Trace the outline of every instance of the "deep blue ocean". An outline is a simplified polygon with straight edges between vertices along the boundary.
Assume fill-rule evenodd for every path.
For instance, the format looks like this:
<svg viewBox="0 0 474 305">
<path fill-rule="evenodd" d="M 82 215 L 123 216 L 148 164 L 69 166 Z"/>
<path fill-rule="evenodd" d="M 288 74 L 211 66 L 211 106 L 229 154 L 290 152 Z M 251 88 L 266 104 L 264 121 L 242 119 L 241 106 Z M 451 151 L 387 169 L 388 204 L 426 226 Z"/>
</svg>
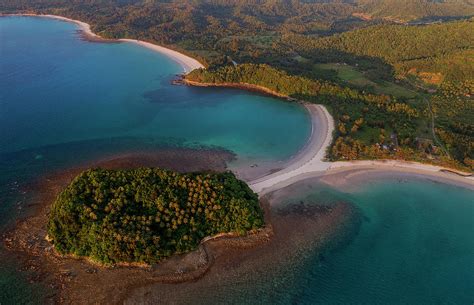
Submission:
<svg viewBox="0 0 474 305">
<path fill-rule="evenodd" d="M 105 155 L 167 145 L 182 147 L 217 147 L 235 152 L 239 165 L 286 160 L 302 148 L 311 131 L 310 117 L 302 107 L 272 98 L 236 90 L 194 88 L 170 85 L 171 80 L 182 70 L 179 65 L 163 55 L 129 43 L 96 43 L 82 40 L 75 25 L 59 21 L 29 17 L 2 17 L 0 24 L 0 231 L 16 220 L 18 207 L 27 206 L 27 198 L 20 193 L 21 185 L 53 170 L 70 167 Z M 474 193 L 470 190 L 422 179 L 394 180 L 367 182 L 355 191 L 345 191 L 319 185 L 307 185 L 284 200 L 286 205 L 301 200 L 317 204 L 318 198 L 329 197 L 350 202 L 360 211 L 363 219 L 359 229 L 349 241 L 321 259 L 320 253 L 309 251 L 285 270 L 286 277 L 266 279 L 264 274 L 251 274 L 248 279 L 216 290 L 215 295 L 203 303 L 268 304 L 474 304 Z M 42 285 L 29 285 L 23 273 L 17 271 L 14 258 L 5 256 L 0 245 L 0 304 L 37 304 L 43 293 Z"/>
</svg>

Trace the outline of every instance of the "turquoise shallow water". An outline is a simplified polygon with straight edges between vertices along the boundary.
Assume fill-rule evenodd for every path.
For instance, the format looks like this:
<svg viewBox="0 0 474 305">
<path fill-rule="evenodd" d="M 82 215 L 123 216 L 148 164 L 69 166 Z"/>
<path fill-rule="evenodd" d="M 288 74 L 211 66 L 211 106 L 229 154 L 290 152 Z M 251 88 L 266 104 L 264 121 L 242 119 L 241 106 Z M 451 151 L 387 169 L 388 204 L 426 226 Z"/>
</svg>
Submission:
<svg viewBox="0 0 474 305">
<path fill-rule="evenodd" d="M 185 286 L 186 292 L 179 296 L 179 302 L 193 304 L 345 304 L 474 304 L 474 191 L 419 178 L 398 177 L 393 179 L 372 180 L 362 184 L 357 191 L 346 192 L 309 180 L 292 187 L 291 191 L 272 201 L 274 213 L 284 207 L 295 205 L 331 204 L 342 201 L 351 203 L 358 211 L 359 225 L 346 227 L 349 238 L 344 237 L 339 245 L 328 250 L 310 246 L 319 238 L 319 234 L 306 234 L 306 241 L 301 249 L 293 249 L 294 255 L 281 261 L 269 252 L 268 259 L 259 255 L 261 262 L 250 272 L 242 274 L 230 269 L 224 272 L 236 272 L 235 278 L 208 286 Z M 296 226 L 288 232 L 288 239 L 302 238 Z M 153 296 L 153 286 L 139 293 Z M 273 223 L 274 228 L 278 228 L 279 224 Z M 283 240 L 280 247 L 286 247 Z"/>
<path fill-rule="evenodd" d="M 335 193 L 338 198 L 352 201 L 360 210 L 364 218 L 358 233 L 348 245 L 326 257 L 323 262 L 315 255 L 303 263 L 297 282 L 292 284 L 292 299 L 304 304 L 472 304 L 474 300 L 474 192 L 470 190 L 426 180 L 408 179 L 394 179 L 367 183 L 358 191 L 351 193 Z M 318 194 L 318 187 L 308 193 Z"/>
<path fill-rule="evenodd" d="M 19 200 L 26 205 L 27 201 L 20 192 L 21 184 L 57 168 L 66 167 L 111 153 L 150 149 L 169 142 L 179 146 L 210 145 L 233 150 L 239 158 L 257 160 L 282 160 L 294 154 L 304 143 L 310 131 L 309 116 L 300 107 L 270 98 L 232 90 L 203 89 L 171 86 L 168 81 L 181 70 L 179 65 L 161 55 L 131 44 L 105 44 L 80 41 L 73 24 L 36 18 L 0 18 L 0 232 L 14 217 L 12 211 Z M 352 238 L 334 251 L 323 256 L 319 252 L 306 249 L 287 264 L 276 266 L 266 265 L 236 282 L 221 286 L 217 283 L 212 296 L 202 303 L 239 304 L 472 304 L 474 300 L 474 196 L 473 191 L 421 179 L 395 179 L 365 183 L 358 191 L 346 192 L 308 182 L 284 199 L 284 203 L 304 201 L 311 205 L 323 201 L 340 200 L 351 202 L 362 214 L 362 222 L 357 232 L 351 232 Z M 30 285 L 15 268 L 14 259 L 4 256 L 0 245 L 0 304 L 38 303 L 38 297 L 44 293 L 43 287 Z"/>
<path fill-rule="evenodd" d="M 270 98 L 235 90 L 220 90 L 172 86 L 169 81 L 182 70 L 179 65 L 163 55 L 130 43 L 93 43 L 80 40 L 74 24 L 40 18 L 8 17 L 0 19 L 1 34 L 0 81 L 1 102 L 0 121 L 0 153 L 67 142 L 120 137 L 132 137 L 148 141 L 173 141 L 185 145 L 197 144 L 224 148 L 233 151 L 240 157 L 258 159 L 280 160 L 288 158 L 303 146 L 310 133 L 310 117 L 302 107 Z"/>
<path fill-rule="evenodd" d="M 311 131 L 310 117 L 304 108 L 272 98 L 236 90 L 192 88 L 183 86 L 173 86 L 170 82 L 181 69 L 180 65 L 163 55 L 131 43 L 97 43 L 82 40 L 74 24 L 49 19 L 29 17 L 1 17 L 0 22 L 0 231 L 15 220 L 16 210 L 27 207 L 29 194 L 22 194 L 21 188 L 29 182 L 56 169 L 65 168 L 110 155 L 154 149 L 169 145 L 181 147 L 214 147 L 233 151 L 240 164 L 251 164 L 262 161 L 273 162 L 287 159 L 303 147 Z M 0 266 L 0 303 L 22 303 L 29 298 L 34 304 L 36 289 L 26 283 L 13 264 L 7 263 L 5 258 Z"/>
</svg>

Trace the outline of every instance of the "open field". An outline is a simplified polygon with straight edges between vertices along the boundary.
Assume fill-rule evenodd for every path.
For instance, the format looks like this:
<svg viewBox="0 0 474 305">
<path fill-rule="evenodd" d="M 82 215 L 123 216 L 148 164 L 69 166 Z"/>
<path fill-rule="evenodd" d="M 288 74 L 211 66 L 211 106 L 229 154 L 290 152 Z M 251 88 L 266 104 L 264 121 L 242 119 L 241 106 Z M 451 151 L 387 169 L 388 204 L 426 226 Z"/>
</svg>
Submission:
<svg viewBox="0 0 474 305">
<path fill-rule="evenodd" d="M 369 88 L 375 92 L 373 93 L 391 95 L 402 98 L 416 98 L 417 93 L 400 85 L 391 82 L 383 81 L 375 82 L 366 77 L 364 73 L 360 71 L 355 67 L 346 64 L 336 63 L 329 63 L 325 64 L 315 64 L 314 69 L 320 73 L 334 73 L 334 76 L 341 81 L 361 89 L 365 88 Z"/>
</svg>

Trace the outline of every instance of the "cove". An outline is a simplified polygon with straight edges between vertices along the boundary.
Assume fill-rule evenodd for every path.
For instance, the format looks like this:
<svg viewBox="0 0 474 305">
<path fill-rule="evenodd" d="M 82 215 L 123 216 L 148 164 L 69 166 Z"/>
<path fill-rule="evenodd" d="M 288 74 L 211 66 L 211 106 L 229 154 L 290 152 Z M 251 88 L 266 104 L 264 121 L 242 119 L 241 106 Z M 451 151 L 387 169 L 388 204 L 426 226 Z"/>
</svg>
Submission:
<svg viewBox="0 0 474 305">
<path fill-rule="evenodd" d="M 182 70 L 179 65 L 163 55 L 130 43 L 100 43 L 81 40 L 75 25 L 55 20 L 31 17 L 2 17 L 0 21 L 2 46 L 0 62 L 1 98 L 0 125 L 0 153 L 11 152 L 49 145 L 77 141 L 130 137 L 147 142 L 172 142 L 185 146 L 200 145 L 227 149 L 244 159 L 275 161 L 287 159 L 302 148 L 311 131 L 310 117 L 302 107 L 271 98 L 235 90 L 202 89 L 171 85 L 170 80 Z"/>
<path fill-rule="evenodd" d="M 131 43 L 103 43 L 83 40 L 75 24 L 44 18 L 14 16 L 0 18 L 0 233 L 4 230 L 28 209 L 31 194 L 24 189 L 29 184 L 52 172 L 112 155 L 159 150 L 163 147 L 204 148 L 231 151 L 235 156 L 235 164 L 245 167 L 262 162 L 276 162 L 288 159 L 303 147 L 311 132 L 311 118 L 303 107 L 273 98 L 237 90 L 195 88 L 171 85 L 171 80 L 182 70 L 180 65 L 164 55 Z M 19 273 L 15 260 L 3 251 L 3 242 L 0 246 L 0 303 L 33 303 L 49 289 L 28 282 L 25 272 Z"/>
</svg>

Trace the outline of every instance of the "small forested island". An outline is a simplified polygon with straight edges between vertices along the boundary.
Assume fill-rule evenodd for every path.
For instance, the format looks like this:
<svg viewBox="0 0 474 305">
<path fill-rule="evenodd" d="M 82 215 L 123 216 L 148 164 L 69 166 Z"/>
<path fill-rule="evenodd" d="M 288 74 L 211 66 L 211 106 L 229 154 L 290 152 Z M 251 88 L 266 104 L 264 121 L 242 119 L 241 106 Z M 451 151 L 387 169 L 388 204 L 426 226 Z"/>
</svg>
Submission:
<svg viewBox="0 0 474 305">
<path fill-rule="evenodd" d="M 243 182 L 237 179 L 231 172 L 219 173 L 195 173 L 183 174 L 172 171 L 155 168 L 141 168 L 130 170 L 90 169 L 77 176 L 57 198 L 51 209 L 48 226 L 48 238 L 60 254 L 86 257 L 94 262 L 106 265 L 121 263 L 138 263 L 153 264 L 164 258 L 196 249 L 204 237 L 230 232 L 242 235 L 264 226 L 263 213 L 256 194 Z"/>
<path fill-rule="evenodd" d="M 466 273 L 465 255 L 472 226 L 469 207 L 474 173 L 474 2 L 470 0 L 270 0 L 195 1 L 179 0 L 0 0 L 0 19 L 6 19 L 6 51 L 8 65 L 3 84 L 18 86 L 9 97 L 12 113 L 22 113 L 14 105 L 26 104 L 24 121 L 9 117 L 7 128 L 14 132 L 0 138 L 0 182 L 2 227 L 0 304 L 46 303 L 115 304 L 144 302 L 153 303 L 216 302 L 241 303 L 256 296 L 261 304 L 292 301 L 297 292 L 301 304 L 316 303 L 310 289 L 322 288 L 316 297 L 327 303 L 371 303 L 375 298 L 392 304 L 394 295 L 406 303 L 473 303 L 465 287 L 470 281 L 458 275 Z M 196 114 L 179 117 L 183 122 L 192 115 L 215 124 L 208 128 L 230 127 L 217 135 L 230 142 L 209 141 L 198 132 L 188 139 L 189 123 L 181 126 L 187 133 L 155 134 L 151 123 L 160 121 L 151 110 L 187 98 L 195 93 L 169 94 L 160 81 L 207 87 L 228 87 L 256 91 L 303 104 L 311 117 L 311 135 L 303 148 L 286 161 L 250 149 L 241 155 L 233 145 L 246 148 L 247 142 L 224 132 L 249 123 L 232 114 L 232 107 Z M 96 43 L 132 43 L 192 57 L 194 71 L 172 56 L 187 72 L 173 80 L 165 68 L 162 77 L 152 65 L 141 71 L 148 57 L 134 50 L 131 58 L 142 57 L 139 63 L 115 55 L 115 49 L 76 48 L 60 35 L 31 31 L 36 24 L 17 16 L 38 16 L 73 22 L 79 38 Z M 60 62 L 100 63 L 93 54 L 114 58 L 106 66 L 125 81 L 140 73 L 152 74 L 120 88 L 105 72 L 99 79 L 112 86 L 100 90 L 83 79 L 95 80 L 96 73 Z M 42 103 L 49 115 L 30 122 L 29 100 L 38 94 L 42 100 L 57 100 L 57 104 Z M 87 118 L 95 110 L 69 100 L 71 88 L 86 92 L 85 99 L 100 103 L 98 116 Z M 115 116 L 107 116 L 115 88 L 124 93 L 124 105 Z M 413 255 L 395 257 L 392 253 L 409 252 L 413 234 L 438 237 L 420 240 Z M 242 157 L 242 172 L 222 172 L 233 157 Z M 36 50 L 52 41 L 57 52 L 21 53 L 21 49 Z M 288 137 L 269 127 L 266 134 L 286 145 Z M 251 140 L 248 145 L 265 146 L 265 152 L 274 150 L 273 141 Z M 258 121 L 253 109 L 268 113 L 262 124 L 279 117 L 259 106 L 248 111 Z M 425 250 L 448 241 L 450 245 L 443 254 Z M 78 119 L 65 126 L 49 120 L 62 116 Z M 412 280 L 402 296 L 385 287 L 403 288 L 405 278 Z M 379 288 L 371 279 L 383 271 L 387 279 Z M 68 102 L 65 112 L 49 112 L 50 107 Z M 401 274 L 396 267 L 407 260 L 413 268 Z M 361 288 L 342 295 L 333 292 L 356 285 Z M 117 64 L 121 60 L 138 74 L 116 73 L 128 70 Z M 126 110 L 139 105 L 138 115 L 129 115 Z M 52 80 L 51 95 L 42 95 L 48 88 L 46 80 Z M 45 71 L 55 76 L 39 83 Z M 234 99 L 246 109 L 247 99 Z M 459 289 L 444 289 L 455 281 Z M 442 280 L 431 275 L 443 270 Z M 374 213 L 372 203 L 383 202 Z M 362 289 L 381 293 L 359 294 Z M 116 125 L 125 115 L 132 119 Z M 46 33 L 60 32 L 54 25 Z M 76 73 L 78 78 L 58 79 Z M 28 68 L 17 73 L 19 63 Z M 105 123 L 96 127 L 94 117 Z M 26 143 L 16 140 L 23 134 Z M 212 131 L 207 139 L 217 139 Z M 35 54 L 48 54 L 46 60 Z M 39 134 L 45 141 L 35 141 Z"/>
</svg>

